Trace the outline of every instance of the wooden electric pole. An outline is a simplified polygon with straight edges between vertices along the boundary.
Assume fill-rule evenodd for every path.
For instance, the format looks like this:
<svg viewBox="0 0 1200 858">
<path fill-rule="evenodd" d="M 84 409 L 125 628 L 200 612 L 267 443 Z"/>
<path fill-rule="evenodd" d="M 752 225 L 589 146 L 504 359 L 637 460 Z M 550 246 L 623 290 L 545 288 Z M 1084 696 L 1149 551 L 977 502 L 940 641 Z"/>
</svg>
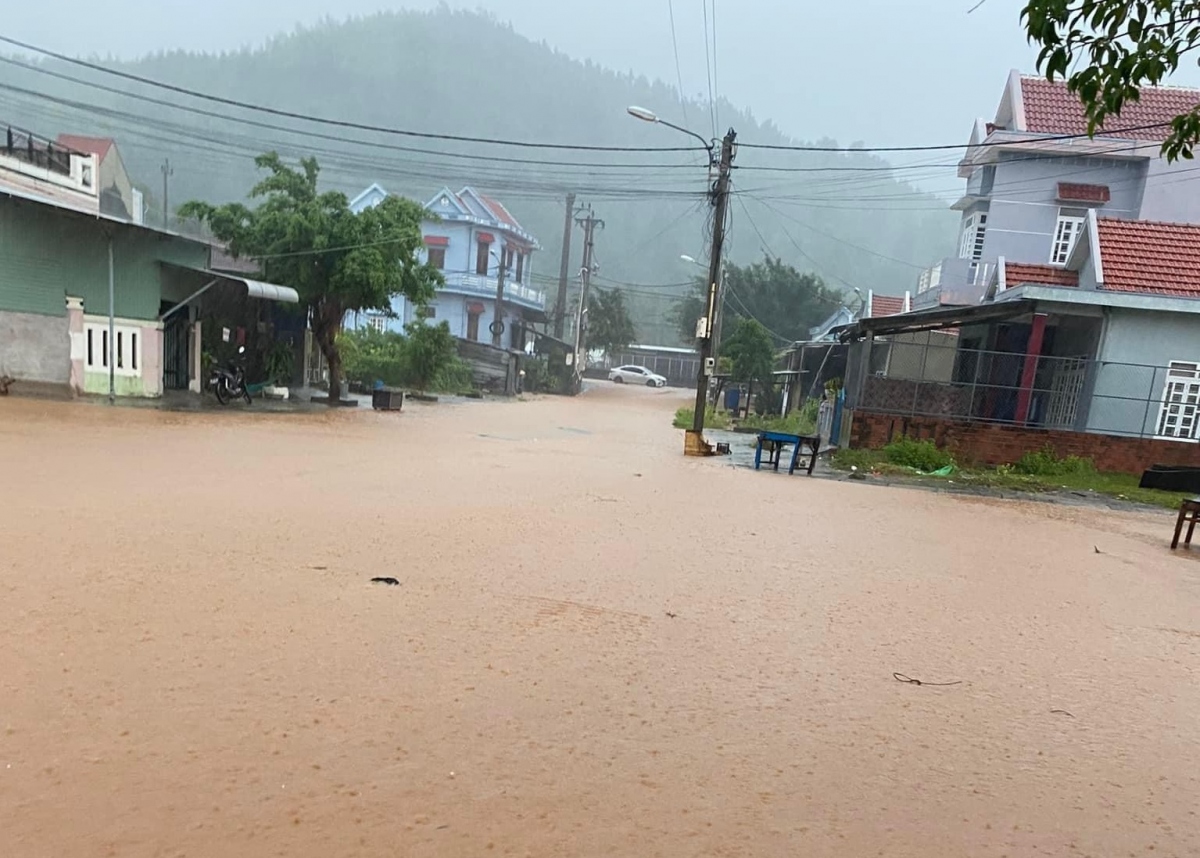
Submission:
<svg viewBox="0 0 1200 858">
<path fill-rule="evenodd" d="M 576 223 L 584 229 L 585 239 L 580 294 L 575 333 L 575 367 L 577 381 L 581 384 L 586 361 L 585 357 L 587 348 L 586 338 L 587 298 L 594 266 L 594 242 L 595 230 L 604 228 L 604 221 L 595 218 L 589 205 L 584 217 L 576 218 Z"/>
<path fill-rule="evenodd" d="M 685 440 L 685 453 L 692 455 L 708 455 L 709 449 L 703 438 L 709 376 L 713 372 L 714 324 L 717 313 L 722 275 L 722 259 L 732 165 L 735 153 L 736 132 L 731 128 L 722 140 L 717 179 L 711 193 L 714 217 L 705 314 L 697 323 L 697 336 L 700 342 L 700 356 L 693 426 Z"/>
<path fill-rule="evenodd" d="M 560 270 L 554 325 L 554 336 L 561 341 L 564 335 L 570 259 L 570 252 L 574 213 L 575 199 L 575 193 L 568 193 L 566 199 L 566 209 Z"/>
<path fill-rule="evenodd" d="M 505 329 L 503 318 L 504 291 L 507 259 L 508 253 L 507 247 L 502 247 L 498 258 L 497 287 L 494 318 L 490 328 L 492 335 L 492 346 L 498 348 L 502 348 L 502 335 Z"/>
</svg>

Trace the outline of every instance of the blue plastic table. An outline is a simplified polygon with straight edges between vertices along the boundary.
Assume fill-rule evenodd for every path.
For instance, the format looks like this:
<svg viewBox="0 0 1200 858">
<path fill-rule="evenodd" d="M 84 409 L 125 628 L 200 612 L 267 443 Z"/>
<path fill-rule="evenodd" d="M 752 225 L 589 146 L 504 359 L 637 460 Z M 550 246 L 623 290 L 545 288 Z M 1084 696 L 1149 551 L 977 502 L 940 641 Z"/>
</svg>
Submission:
<svg viewBox="0 0 1200 858">
<path fill-rule="evenodd" d="M 782 449 L 792 445 L 792 453 L 788 473 L 795 474 L 802 445 L 809 448 L 809 460 L 806 474 L 812 474 L 820 446 L 820 437 L 768 431 L 758 433 L 755 461 L 755 470 L 760 469 L 764 445 L 770 444 L 767 463 L 778 471 Z"/>
</svg>

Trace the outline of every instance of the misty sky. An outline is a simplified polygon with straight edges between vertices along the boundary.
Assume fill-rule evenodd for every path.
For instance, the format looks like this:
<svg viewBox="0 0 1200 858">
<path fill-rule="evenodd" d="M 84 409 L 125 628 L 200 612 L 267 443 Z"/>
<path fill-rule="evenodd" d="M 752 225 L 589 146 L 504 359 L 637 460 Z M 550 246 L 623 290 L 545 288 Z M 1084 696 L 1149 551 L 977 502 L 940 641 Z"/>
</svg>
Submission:
<svg viewBox="0 0 1200 858">
<path fill-rule="evenodd" d="M 974 118 L 993 114 L 1010 68 L 1033 69 L 1034 51 L 1026 45 L 1017 20 L 1023 0 L 989 0 L 973 14 L 966 13 L 978 0 L 858 0 L 851 4 L 821 0 L 716 0 L 717 80 L 719 94 L 752 109 L 758 119 L 773 119 L 785 132 L 804 139 L 831 137 L 843 144 L 893 145 L 965 142 Z M 104 0 L 55 0 L 52 8 L 32 2 L 6 3 L 0 33 L 70 53 L 128 57 L 167 48 L 217 50 L 257 44 L 271 35 L 331 14 L 338 17 L 387 9 L 431 8 L 437 0 Z M 486 9 L 531 39 L 542 40 L 571 55 L 676 83 L 668 0 L 477 0 L 449 5 Z M 703 0 L 673 0 L 684 90 L 692 95 L 707 94 Z M 1174 82 L 1189 85 L 1200 83 L 1200 76 L 1193 68 Z M 690 123 L 705 132 L 709 117 L 690 116 Z M 649 105 L 665 116 L 673 116 L 671 105 Z"/>
</svg>

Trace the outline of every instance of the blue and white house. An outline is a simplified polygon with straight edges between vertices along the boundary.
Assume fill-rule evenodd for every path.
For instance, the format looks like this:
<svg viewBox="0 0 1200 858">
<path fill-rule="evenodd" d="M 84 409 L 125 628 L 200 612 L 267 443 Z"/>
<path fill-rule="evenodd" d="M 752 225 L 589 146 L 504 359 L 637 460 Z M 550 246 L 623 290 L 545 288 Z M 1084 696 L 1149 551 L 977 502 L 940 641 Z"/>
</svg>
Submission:
<svg viewBox="0 0 1200 858">
<path fill-rule="evenodd" d="M 507 348 L 523 348 L 523 344 L 513 342 L 514 321 L 545 322 L 545 291 L 533 285 L 532 255 L 540 246 L 501 203 L 468 186 L 456 193 L 447 188 L 442 188 L 424 207 L 432 216 L 421 225 L 424 242 L 422 261 L 428 261 L 443 272 L 445 283 L 424 312 L 424 318 L 435 322 L 446 321 L 452 334 L 465 340 L 491 343 L 491 326 L 496 317 L 497 276 L 503 263 L 505 270 L 502 344 Z M 375 313 L 353 313 L 345 322 L 350 330 L 372 325 L 380 330 L 402 331 L 404 325 L 417 319 L 419 310 L 403 297 L 393 299 L 393 317 Z M 350 208 L 357 213 L 382 202 L 389 192 L 375 183 L 351 201 Z"/>
</svg>

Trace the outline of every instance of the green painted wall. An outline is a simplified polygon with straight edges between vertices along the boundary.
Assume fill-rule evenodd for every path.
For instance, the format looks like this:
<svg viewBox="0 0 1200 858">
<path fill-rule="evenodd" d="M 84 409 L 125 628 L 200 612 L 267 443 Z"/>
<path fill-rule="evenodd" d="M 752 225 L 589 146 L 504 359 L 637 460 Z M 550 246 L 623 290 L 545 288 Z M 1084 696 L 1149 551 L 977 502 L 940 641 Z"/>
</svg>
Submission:
<svg viewBox="0 0 1200 858">
<path fill-rule="evenodd" d="M 156 320 L 164 285 L 174 285 L 170 281 L 190 277 L 162 269 L 161 260 L 200 268 L 208 264 L 208 248 L 204 244 L 76 214 L 47 205 L 0 197 L 0 310 L 65 316 L 65 295 L 81 296 L 87 314 L 108 313 L 108 274 L 107 231 L 113 231 L 115 290 L 115 315 L 127 318 Z"/>
</svg>

